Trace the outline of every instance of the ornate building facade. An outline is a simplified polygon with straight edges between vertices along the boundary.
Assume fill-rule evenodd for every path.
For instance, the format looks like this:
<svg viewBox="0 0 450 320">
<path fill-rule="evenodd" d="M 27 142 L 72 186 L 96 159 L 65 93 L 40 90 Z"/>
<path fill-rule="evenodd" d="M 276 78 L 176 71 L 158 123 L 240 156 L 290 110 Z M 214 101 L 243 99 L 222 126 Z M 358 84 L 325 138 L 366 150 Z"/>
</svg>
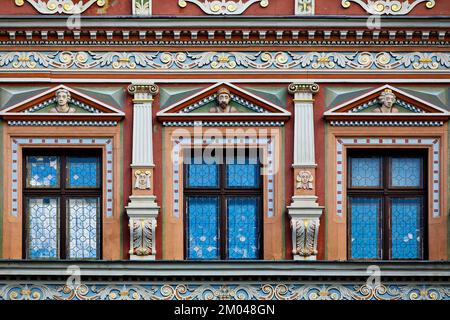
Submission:
<svg viewBox="0 0 450 320">
<path fill-rule="evenodd" d="M 126 0 L 10 0 L 0 7 L 0 128 L 1 140 L 0 299 L 65 299 L 69 300 L 166 299 L 293 299 L 365 299 L 450 300 L 449 168 L 450 68 L 450 2 L 442 0 L 377 1 L 363 0 Z"/>
</svg>

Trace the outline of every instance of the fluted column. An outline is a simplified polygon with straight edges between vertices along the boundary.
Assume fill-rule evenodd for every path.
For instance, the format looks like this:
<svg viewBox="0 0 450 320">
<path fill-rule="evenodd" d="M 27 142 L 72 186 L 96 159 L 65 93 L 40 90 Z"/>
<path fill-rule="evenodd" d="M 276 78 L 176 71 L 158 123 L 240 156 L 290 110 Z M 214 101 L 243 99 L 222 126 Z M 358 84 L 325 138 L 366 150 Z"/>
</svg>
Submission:
<svg viewBox="0 0 450 320">
<path fill-rule="evenodd" d="M 311 83 L 293 83 L 288 87 L 289 93 L 294 95 L 295 114 L 294 135 L 294 154 L 293 165 L 295 181 L 294 182 L 294 195 L 292 200 L 292 204 L 287 208 L 291 219 L 292 238 L 293 246 L 293 255 L 295 260 L 315 260 L 317 257 L 317 242 L 320 223 L 319 220 L 324 208 L 318 205 L 315 186 L 316 174 L 314 122 L 314 102 L 313 95 L 319 91 L 319 86 Z"/>
<path fill-rule="evenodd" d="M 129 204 L 126 208 L 129 217 L 130 239 L 130 260 L 154 260 L 156 255 L 155 242 L 156 238 L 155 233 L 159 210 L 153 188 L 153 171 L 154 167 L 153 154 L 153 135 L 152 110 L 153 96 L 157 94 L 159 90 L 155 84 L 133 83 L 128 88 L 129 93 L 133 95 L 133 131 L 132 162 L 131 166 L 133 179 L 132 188 L 132 193 Z"/>
</svg>

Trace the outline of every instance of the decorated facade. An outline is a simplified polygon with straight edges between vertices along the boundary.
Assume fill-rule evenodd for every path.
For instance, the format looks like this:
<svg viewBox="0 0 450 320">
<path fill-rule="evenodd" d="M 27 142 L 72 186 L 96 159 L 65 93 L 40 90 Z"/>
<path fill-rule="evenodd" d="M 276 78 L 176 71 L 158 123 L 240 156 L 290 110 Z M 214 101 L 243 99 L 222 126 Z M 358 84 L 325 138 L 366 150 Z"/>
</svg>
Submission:
<svg viewBox="0 0 450 320">
<path fill-rule="evenodd" d="M 442 0 L 369 1 L 365 0 L 128 0 L 15 0 L 3 1 L 0 10 L 0 130 L 1 136 L 0 299 L 116 300 L 121 299 L 249 299 L 450 300 L 449 229 L 449 169 L 450 68 L 450 2 Z"/>
</svg>

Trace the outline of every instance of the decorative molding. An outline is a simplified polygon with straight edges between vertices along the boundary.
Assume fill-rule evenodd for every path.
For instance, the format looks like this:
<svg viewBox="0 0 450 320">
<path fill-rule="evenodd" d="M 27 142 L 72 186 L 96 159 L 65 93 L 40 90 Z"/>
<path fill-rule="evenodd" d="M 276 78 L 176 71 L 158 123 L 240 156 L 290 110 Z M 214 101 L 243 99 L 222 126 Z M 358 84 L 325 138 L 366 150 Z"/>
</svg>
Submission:
<svg viewBox="0 0 450 320">
<path fill-rule="evenodd" d="M 32 5 L 39 13 L 44 14 L 50 15 L 57 14 L 62 14 L 60 13 L 71 15 L 78 14 L 82 13 L 88 9 L 95 3 L 100 7 L 102 7 L 106 4 L 106 0 L 87 0 L 84 2 L 80 0 L 75 4 L 73 0 L 50 0 L 46 1 L 40 0 L 15 0 L 15 4 L 18 6 L 24 6 L 25 1 Z"/>
<path fill-rule="evenodd" d="M 117 121 L 57 121 L 59 120 L 51 121 L 23 121 L 17 120 L 19 121 L 7 121 L 8 125 L 13 126 L 38 126 L 36 127 L 45 126 L 54 126 L 58 127 L 71 126 L 77 127 L 82 126 L 94 127 L 92 126 L 106 127 L 110 127 L 119 125 Z"/>
<path fill-rule="evenodd" d="M 363 126 L 370 127 L 437 127 L 445 125 L 443 121 L 378 121 L 366 120 L 356 121 L 345 120 L 341 121 L 331 121 L 330 124 L 331 126 L 342 127 L 355 127 L 360 126 L 365 127 Z"/>
<path fill-rule="evenodd" d="M 8 283 L 2 282 L 0 286 L 0 300 L 138 300 L 261 300 L 265 301 L 274 300 L 390 300 L 450 300 L 450 286 L 446 282 L 417 284 L 393 283 L 367 284 L 331 282 L 316 283 L 286 282 L 271 283 L 257 282 L 244 283 L 240 282 L 232 283 L 228 282 L 220 284 L 187 282 L 189 283 L 171 284 L 131 282 L 125 283 L 103 282 L 72 285 L 60 283 L 31 282 L 22 280 Z"/>
<path fill-rule="evenodd" d="M 19 187 L 19 164 L 21 160 L 19 157 L 19 148 L 24 145 L 28 146 L 33 145 L 64 146 L 68 145 L 73 146 L 96 146 L 101 145 L 105 146 L 106 152 L 105 160 L 106 166 L 104 170 L 106 174 L 105 180 L 106 190 L 106 218 L 113 218 L 113 191 L 114 187 L 113 170 L 114 161 L 113 156 L 113 138 L 88 138 L 84 137 L 76 138 L 50 137 L 43 138 L 29 137 L 12 137 L 12 171 L 11 182 L 12 212 L 12 217 L 18 217 L 19 210 L 17 200 L 19 197 L 19 193 L 21 189 Z"/>
<path fill-rule="evenodd" d="M 312 83 L 291 83 L 288 88 L 288 92 L 292 94 L 299 93 L 309 93 L 314 94 L 318 92 L 319 90 L 319 85 Z"/>
<path fill-rule="evenodd" d="M 179 0 L 178 4 L 181 8 L 185 8 L 187 5 L 187 3 L 192 3 L 196 5 L 205 13 L 209 15 L 239 15 L 243 13 L 252 5 L 258 2 L 263 9 L 269 5 L 269 0 L 248 0 L 245 2 L 242 0 L 235 1 L 231 0 L 205 0 L 202 2 L 199 0 Z"/>
<path fill-rule="evenodd" d="M 414 0 L 411 4 L 409 0 L 379 0 L 375 1 L 371 0 L 342 0 L 342 6 L 345 8 L 349 8 L 351 5 L 351 1 L 359 5 L 368 13 L 374 15 L 406 15 L 410 13 L 418 4 L 426 2 L 425 7 L 429 9 L 434 8 L 435 4 L 435 0 Z"/>
<path fill-rule="evenodd" d="M 312 190 L 314 189 L 314 185 L 313 184 L 314 178 L 310 171 L 308 171 L 304 170 L 306 171 L 301 171 L 298 173 L 296 178 L 297 184 L 296 188 L 298 189 L 305 190 Z"/>
<path fill-rule="evenodd" d="M 152 0 L 133 0 L 132 6 L 133 10 L 133 15 L 142 16 L 151 16 L 152 14 Z"/>
<path fill-rule="evenodd" d="M 315 11 L 315 0 L 294 0 L 295 2 L 295 15 L 314 15 Z"/>
<path fill-rule="evenodd" d="M 336 139 L 336 215 L 339 217 L 343 217 L 344 207 L 343 208 L 345 190 L 343 189 L 345 176 L 344 175 L 344 167 L 347 162 L 344 158 L 344 146 L 366 146 L 370 147 L 375 145 L 378 146 L 394 146 L 398 147 L 417 146 L 432 146 L 431 177 L 432 182 L 430 186 L 433 201 L 432 202 L 432 218 L 440 218 L 440 203 L 440 138 L 389 138 L 381 137 L 355 138 L 347 137 Z"/>
<path fill-rule="evenodd" d="M 435 71 L 448 72 L 450 65 L 450 54 L 445 52 L 292 52 L 288 51 L 242 52 L 139 52 L 95 52 L 89 51 L 17 52 L 0 52 L 0 66 L 4 72 L 34 71 L 74 71 L 79 70 L 100 71 L 115 71 L 122 72 L 126 70 L 148 72 L 165 72 L 169 71 L 184 72 L 209 72 L 213 71 L 228 72 L 234 72 L 243 70 L 255 72 L 280 71 L 284 72 L 289 71 L 327 72 L 334 71 L 375 71 L 388 72 L 399 71 L 424 72 Z"/>
<path fill-rule="evenodd" d="M 285 122 L 275 121 L 164 121 L 162 126 L 171 127 L 281 127 L 285 125 Z"/>
</svg>

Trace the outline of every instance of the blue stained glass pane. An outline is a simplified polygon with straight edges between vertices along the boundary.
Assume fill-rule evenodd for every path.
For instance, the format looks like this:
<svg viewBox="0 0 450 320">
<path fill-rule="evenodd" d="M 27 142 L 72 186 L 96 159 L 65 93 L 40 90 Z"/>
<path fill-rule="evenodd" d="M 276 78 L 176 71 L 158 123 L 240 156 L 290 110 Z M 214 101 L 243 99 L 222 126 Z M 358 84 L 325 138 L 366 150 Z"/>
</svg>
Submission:
<svg viewBox="0 0 450 320">
<path fill-rule="evenodd" d="M 99 198 L 81 198 L 79 199 L 70 199 L 67 201 L 68 221 L 69 244 L 68 253 L 68 257 L 71 259 L 93 259 L 98 258 L 98 231 L 99 227 L 98 223 L 100 202 Z"/>
<path fill-rule="evenodd" d="M 218 218 L 219 202 L 218 197 L 207 197 L 193 196 L 187 198 L 188 212 L 188 259 L 199 259 L 203 260 L 210 259 L 219 259 L 219 238 L 218 234 L 219 228 Z"/>
<path fill-rule="evenodd" d="M 68 176 L 67 178 L 68 182 L 68 186 L 72 188 L 92 188 L 99 187 L 99 173 L 100 159 L 97 157 L 69 157 L 67 160 Z"/>
<path fill-rule="evenodd" d="M 59 187 L 59 157 L 49 156 L 28 156 L 27 159 L 27 187 L 34 188 L 52 188 Z"/>
<path fill-rule="evenodd" d="M 228 259 L 257 259 L 259 254 L 258 215 L 258 197 L 229 197 L 227 200 L 228 228 Z"/>
<path fill-rule="evenodd" d="M 421 158 L 391 158 L 391 169 L 392 173 L 391 186 L 398 187 L 421 187 L 421 173 L 422 169 Z"/>
<path fill-rule="evenodd" d="M 205 162 L 198 159 L 192 159 L 192 163 L 188 165 L 187 174 L 187 187 L 196 188 L 213 188 L 218 187 L 219 181 L 219 172 L 217 164 L 206 164 Z"/>
<path fill-rule="evenodd" d="M 245 157 L 237 157 L 233 164 L 227 164 L 227 186 L 233 188 L 233 187 L 250 188 L 257 188 L 259 185 L 260 167 L 258 163 L 256 158 Z"/>
<path fill-rule="evenodd" d="M 420 236 L 421 232 L 422 202 L 422 198 L 393 198 L 391 201 L 392 236 L 392 252 L 391 254 L 393 259 L 417 259 L 421 257 L 421 242 L 422 240 Z"/>
<path fill-rule="evenodd" d="M 27 200 L 27 229 L 28 227 L 27 244 L 28 258 L 33 259 L 59 258 L 59 253 L 58 239 L 59 231 L 59 200 L 56 198 L 31 198 Z"/>
<path fill-rule="evenodd" d="M 380 252 L 379 248 L 380 238 L 380 231 L 379 226 L 381 211 L 381 199 L 373 198 L 351 198 L 351 256 L 355 259 L 373 259 L 380 258 Z"/>
<path fill-rule="evenodd" d="M 373 157 L 369 158 L 351 158 L 351 175 L 352 173 L 351 181 L 352 179 L 351 185 L 354 187 L 376 187 L 380 186 L 381 182 L 380 172 L 381 162 L 381 158 Z"/>
</svg>

